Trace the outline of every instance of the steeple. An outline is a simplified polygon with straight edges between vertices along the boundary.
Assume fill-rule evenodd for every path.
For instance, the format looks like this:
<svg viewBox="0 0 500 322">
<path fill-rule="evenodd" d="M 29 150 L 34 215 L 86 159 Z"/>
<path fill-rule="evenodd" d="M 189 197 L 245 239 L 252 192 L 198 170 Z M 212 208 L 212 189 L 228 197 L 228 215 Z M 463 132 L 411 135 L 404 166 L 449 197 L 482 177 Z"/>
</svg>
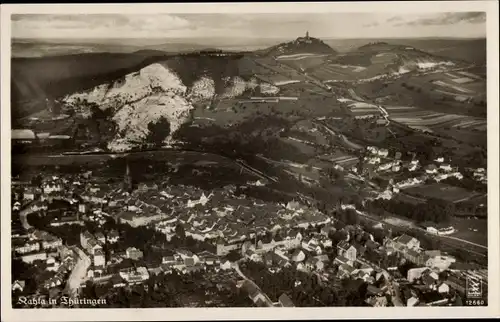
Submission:
<svg viewBox="0 0 500 322">
<path fill-rule="evenodd" d="M 125 191 L 131 192 L 132 188 L 132 179 L 130 174 L 130 170 L 128 160 L 126 160 L 126 172 L 124 177 L 124 181 L 123 188 Z"/>
</svg>

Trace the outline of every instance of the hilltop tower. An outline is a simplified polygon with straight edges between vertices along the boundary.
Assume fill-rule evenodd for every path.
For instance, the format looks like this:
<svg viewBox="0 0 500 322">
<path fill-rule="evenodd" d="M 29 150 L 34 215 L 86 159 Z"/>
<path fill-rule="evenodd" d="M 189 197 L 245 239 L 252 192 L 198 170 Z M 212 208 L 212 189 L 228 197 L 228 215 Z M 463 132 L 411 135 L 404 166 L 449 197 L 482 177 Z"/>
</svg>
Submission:
<svg viewBox="0 0 500 322">
<path fill-rule="evenodd" d="M 306 39 L 309 39 L 309 33 L 310 32 L 306 31 Z"/>
</svg>

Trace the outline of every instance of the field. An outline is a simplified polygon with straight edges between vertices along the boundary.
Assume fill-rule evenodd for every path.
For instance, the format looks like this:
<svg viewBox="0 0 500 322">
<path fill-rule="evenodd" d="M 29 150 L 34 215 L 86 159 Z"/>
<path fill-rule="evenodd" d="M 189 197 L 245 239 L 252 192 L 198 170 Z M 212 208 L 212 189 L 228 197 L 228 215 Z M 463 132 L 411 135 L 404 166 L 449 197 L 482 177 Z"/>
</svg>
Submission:
<svg viewBox="0 0 500 322">
<path fill-rule="evenodd" d="M 450 225 L 454 227 L 458 231 L 450 236 L 465 240 L 485 246 L 489 245 L 488 244 L 488 237 L 487 220 L 483 219 L 469 219 L 454 217 L 451 220 Z"/>
<path fill-rule="evenodd" d="M 473 98 L 484 94 L 486 89 L 485 80 L 480 76 L 469 71 L 457 71 L 455 72 L 450 72 L 434 74 L 429 77 L 434 85 L 437 85 L 436 91 L 449 95 L 460 101 Z"/>
<path fill-rule="evenodd" d="M 420 198 L 411 196 L 404 193 L 398 193 L 395 197 L 394 199 L 397 201 L 415 205 L 421 204 L 426 202 L 425 199 Z"/>
<path fill-rule="evenodd" d="M 433 198 L 440 199 L 446 201 L 455 203 L 467 200 L 473 197 L 478 196 L 478 193 L 469 191 L 465 189 L 440 183 L 433 183 L 409 188 L 405 189 L 405 193 L 419 197 L 428 198 Z"/>
<path fill-rule="evenodd" d="M 347 104 L 348 108 L 352 115 L 356 118 L 373 117 L 381 115 L 381 111 L 376 105 L 344 98 L 339 98 L 338 101 Z"/>
<path fill-rule="evenodd" d="M 447 114 L 452 114 L 463 115 L 486 118 L 486 82 L 482 77 L 479 69 L 466 69 L 468 70 L 424 73 L 409 72 L 401 75 L 396 79 L 379 79 L 368 82 L 356 84 L 356 92 L 371 101 L 376 102 L 385 106 L 414 107 Z M 467 73 L 464 76 L 461 72 Z"/>
<path fill-rule="evenodd" d="M 276 56 L 276 60 L 283 64 L 291 67 L 295 69 L 306 70 L 324 64 L 329 55 L 327 54 L 300 53 L 302 54 L 286 55 Z"/>
<path fill-rule="evenodd" d="M 286 86 L 275 97 L 269 97 L 268 101 L 246 99 L 224 99 L 216 102 L 209 108 L 205 105 L 196 106 L 192 113 L 193 118 L 196 123 L 201 125 L 206 124 L 211 124 L 223 126 L 227 126 L 245 121 L 254 116 L 268 116 L 273 115 L 287 119 L 310 118 L 326 116 L 333 116 L 342 114 L 339 104 L 335 99 L 320 95 L 312 90 L 308 91 L 302 94 L 289 87 L 297 84 L 291 84 Z M 290 99 L 298 96 L 297 100 Z"/>
<path fill-rule="evenodd" d="M 452 100 L 461 103 L 466 103 L 483 104 L 480 102 L 485 101 L 486 89 L 486 82 L 480 75 L 466 71 L 450 71 L 452 72 L 433 73 L 412 78 L 407 83 L 407 87 L 418 92 L 419 90 L 429 92 L 432 98 L 439 100 Z"/>
<path fill-rule="evenodd" d="M 346 168 L 353 166 L 358 163 L 359 159 L 357 156 L 351 155 L 342 151 L 338 150 L 328 154 L 324 154 L 317 157 L 320 160 L 331 162 L 331 163 L 339 165 Z"/>
<path fill-rule="evenodd" d="M 385 73 L 386 72 L 381 64 L 375 64 L 368 66 L 353 65 L 330 62 L 323 65 L 311 68 L 307 71 L 309 75 L 326 83 L 332 83 L 344 81 L 354 81 L 368 79 Z"/>
<path fill-rule="evenodd" d="M 438 131 L 442 129 L 451 129 L 475 131 L 486 131 L 486 119 L 456 114 L 451 114 L 436 112 L 408 106 L 385 106 L 385 108 L 389 114 L 389 118 L 394 121 L 408 126 L 415 129 L 431 132 Z"/>
</svg>

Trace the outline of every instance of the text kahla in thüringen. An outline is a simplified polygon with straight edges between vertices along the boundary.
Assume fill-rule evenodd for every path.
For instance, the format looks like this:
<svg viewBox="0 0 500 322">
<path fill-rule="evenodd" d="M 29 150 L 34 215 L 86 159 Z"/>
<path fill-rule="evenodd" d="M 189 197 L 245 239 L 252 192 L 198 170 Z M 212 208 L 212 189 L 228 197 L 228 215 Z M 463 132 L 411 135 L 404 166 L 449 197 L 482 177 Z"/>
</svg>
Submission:
<svg viewBox="0 0 500 322">
<path fill-rule="evenodd" d="M 106 304 L 106 299 L 99 299 L 77 298 L 71 298 L 64 296 L 57 299 L 53 299 L 26 297 L 19 297 L 18 304 L 23 305 L 29 306 L 46 305 L 62 305 L 66 306 L 85 305 L 90 305 L 94 306 L 99 305 Z"/>
</svg>

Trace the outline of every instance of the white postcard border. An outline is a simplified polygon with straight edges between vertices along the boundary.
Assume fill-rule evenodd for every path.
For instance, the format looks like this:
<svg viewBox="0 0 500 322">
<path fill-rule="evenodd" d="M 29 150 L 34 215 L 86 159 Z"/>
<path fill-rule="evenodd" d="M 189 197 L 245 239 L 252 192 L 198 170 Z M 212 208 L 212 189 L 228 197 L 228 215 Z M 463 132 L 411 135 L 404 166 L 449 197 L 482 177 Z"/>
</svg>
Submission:
<svg viewBox="0 0 500 322">
<path fill-rule="evenodd" d="M 1 12 L 1 107 L 1 195 L 2 281 L 2 321 L 53 321 L 126 320 L 142 321 L 147 320 L 232 320 L 281 319 L 286 320 L 305 319 L 362 318 L 402 318 L 409 319 L 465 317 L 463 318 L 500 316 L 499 277 L 500 260 L 499 253 L 500 240 L 499 198 L 495 198 L 499 193 L 499 131 L 498 122 L 499 118 L 498 37 L 498 1 L 427 1 L 403 2 L 285 3 L 251 3 L 157 4 L 85 4 L 1 5 Z M 432 13 L 450 11 L 456 12 L 473 11 L 487 11 L 487 70 L 488 116 L 487 122 L 488 144 L 488 237 L 489 307 L 432 307 L 350 308 L 344 307 L 322 308 L 212 308 L 109 309 L 12 309 L 10 284 L 11 274 L 10 207 L 10 29 L 10 14 L 15 13 L 50 13 L 54 14 L 85 13 L 261 13 L 367 12 L 406 13 Z"/>
</svg>

